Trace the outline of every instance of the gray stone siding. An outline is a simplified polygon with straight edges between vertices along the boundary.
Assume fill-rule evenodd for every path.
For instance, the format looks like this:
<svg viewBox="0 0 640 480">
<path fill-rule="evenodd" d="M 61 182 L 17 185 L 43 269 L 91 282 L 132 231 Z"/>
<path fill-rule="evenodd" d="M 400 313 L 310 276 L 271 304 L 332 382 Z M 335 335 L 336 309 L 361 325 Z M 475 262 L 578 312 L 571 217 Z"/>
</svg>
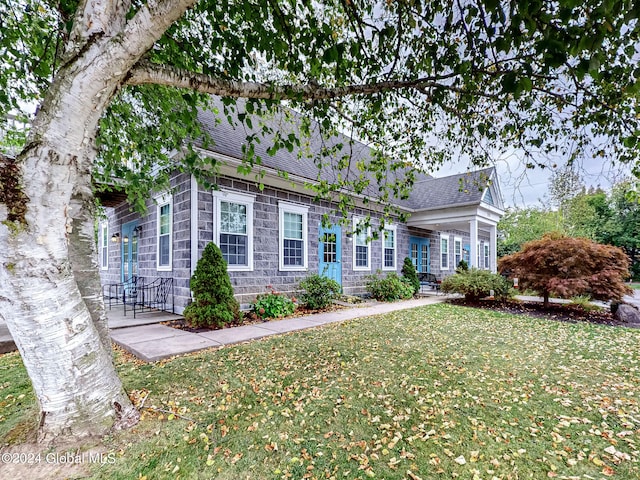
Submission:
<svg viewBox="0 0 640 480">
<path fill-rule="evenodd" d="M 159 277 L 173 278 L 175 308 L 178 313 L 182 312 L 190 295 L 189 285 L 190 271 L 190 176 L 185 174 L 177 174 L 171 180 L 172 193 L 171 198 L 173 212 L 172 219 L 172 260 L 170 270 L 164 271 L 159 271 L 157 265 L 157 239 L 158 217 L 157 206 L 154 196 L 146 202 L 147 213 L 142 217 L 139 213 L 131 211 L 129 204 L 125 202 L 114 208 L 106 209 L 109 230 L 108 235 L 110 239 L 116 233 L 121 235 L 117 243 L 109 242 L 109 269 L 100 271 L 104 290 L 108 291 L 108 285 L 122 282 L 122 273 L 121 262 L 123 245 L 122 226 L 135 221 L 141 228 L 138 238 L 138 276 L 143 277 L 147 283 Z"/>
<path fill-rule="evenodd" d="M 309 275 L 319 271 L 318 245 L 319 228 L 323 214 L 328 213 L 333 224 L 340 224 L 340 220 L 345 220 L 341 226 L 342 253 L 341 258 L 343 292 L 350 294 L 365 293 L 366 276 L 376 273 L 383 268 L 382 239 L 373 239 L 370 244 L 370 269 L 365 271 L 353 270 L 353 238 L 346 237 L 353 224 L 352 218 L 341 219 L 333 215 L 332 205 L 328 202 L 315 202 L 312 195 L 269 187 L 259 190 L 252 181 L 223 177 L 216 180 L 220 190 L 255 195 L 253 206 L 253 267 L 251 271 L 230 271 L 230 278 L 238 300 L 244 307 L 254 301 L 257 295 L 265 293 L 268 286 L 290 295 L 296 295 L 298 283 Z M 141 228 L 139 239 L 139 274 L 148 282 L 158 277 L 173 277 L 176 312 L 181 313 L 190 300 L 189 279 L 192 271 L 191 258 L 191 182 L 188 174 L 175 174 L 171 180 L 173 213 L 172 224 L 172 263 L 170 271 L 159 271 L 157 267 L 157 206 L 152 198 L 147 203 L 147 213 L 143 216 L 130 211 L 127 203 L 107 210 L 109 226 L 108 236 L 122 232 L 122 226 L 136 220 Z M 308 240 L 308 265 L 305 271 L 281 271 L 279 263 L 279 204 L 282 201 L 308 208 L 307 236 Z M 456 231 L 446 232 L 450 239 L 450 270 L 440 271 L 440 233 L 408 227 L 396 222 L 397 243 L 395 272 L 400 273 L 404 258 L 409 256 L 409 237 L 414 236 L 430 239 L 430 271 L 440 278 L 453 273 L 453 237 L 461 237 L 464 245 L 469 243 L 469 233 Z M 197 236 L 198 259 L 206 245 L 214 239 L 214 193 L 198 187 Z M 109 242 L 109 268 L 101 271 L 103 285 L 121 282 L 121 257 L 123 245 L 121 239 L 118 243 Z M 358 208 L 351 213 L 358 217 L 372 216 L 372 233 L 378 229 L 379 219 L 375 213 Z M 390 271 L 384 269 L 383 275 Z"/>
</svg>

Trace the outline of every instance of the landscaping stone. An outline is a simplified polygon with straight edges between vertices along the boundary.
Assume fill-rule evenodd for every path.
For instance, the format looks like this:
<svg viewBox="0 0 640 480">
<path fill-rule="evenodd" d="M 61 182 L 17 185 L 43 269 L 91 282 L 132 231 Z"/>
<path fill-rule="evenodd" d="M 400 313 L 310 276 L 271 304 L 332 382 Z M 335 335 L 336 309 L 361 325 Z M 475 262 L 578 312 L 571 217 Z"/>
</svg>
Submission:
<svg viewBox="0 0 640 480">
<path fill-rule="evenodd" d="M 620 304 L 615 314 L 615 318 L 620 321 L 625 323 L 632 324 L 640 324 L 640 310 L 632 305 L 626 304 Z"/>
</svg>

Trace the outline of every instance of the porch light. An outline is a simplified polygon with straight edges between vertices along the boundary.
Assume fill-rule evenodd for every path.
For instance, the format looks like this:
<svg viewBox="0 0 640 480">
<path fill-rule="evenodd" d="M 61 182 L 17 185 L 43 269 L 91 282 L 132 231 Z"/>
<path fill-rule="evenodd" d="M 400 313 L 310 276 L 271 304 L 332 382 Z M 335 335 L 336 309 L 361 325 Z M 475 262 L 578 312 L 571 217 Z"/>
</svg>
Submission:
<svg viewBox="0 0 640 480">
<path fill-rule="evenodd" d="M 120 233 L 114 233 L 111 237 L 111 242 L 114 243 L 118 243 L 120 240 Z"/>
<path fill-rule="evenodd" d="M 346 235 L 346 237 L 349 242 L 352 241 L 353 237 L 353 233 L 351 232 L 347 232 Z"/>
</svg>

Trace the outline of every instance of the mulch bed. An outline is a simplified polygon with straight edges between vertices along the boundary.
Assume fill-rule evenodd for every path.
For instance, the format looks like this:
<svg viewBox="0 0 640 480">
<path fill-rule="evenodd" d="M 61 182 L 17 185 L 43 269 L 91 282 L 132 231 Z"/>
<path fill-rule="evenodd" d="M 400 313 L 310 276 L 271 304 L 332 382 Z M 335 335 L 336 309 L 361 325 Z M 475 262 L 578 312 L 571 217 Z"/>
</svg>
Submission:
<svg viewBox="0 0 640 480">
<path fill-rule="evenodd" d="M 333 304 L 325 309 L 312 310 L 302 306 L 298 306 L 293 314 L 286 317 L 278 318 L 268 318 L 262 319 L 252 312 L 243 312 L 243 317 L 240 321 L 224 325 L 222 328 L 230 328 L 240 326 L 258 324 L 275 320 L 280 320 L 327 312 L 340 310 L 348 307 L 344 305 L 337 304 Z M 177 319 L 160 323 L 163 325 L 193 333 L 202 333 L 221 329 L 215 326 L 193 328 L 183 319 Z"/>
<path fill-rule="evenodd" d="M 615 318 L 609 309 L 586 310 L 578 305 L 551 303 L 548 307 L 544 307 L 542 303 L 538 302 L 525 302 L 514 300 L 501 302 L 490 300 L 481 300 L 474 302 L 467 302 L 463 298 L 459 299 L 451 299 L 450 303 L 469 307 L 485 309 L 512 314 L 525 315 L 543 319 L 574 323 L 580 322 L 584 322 L 614 326 L 625 325 Z"/>
</svg>

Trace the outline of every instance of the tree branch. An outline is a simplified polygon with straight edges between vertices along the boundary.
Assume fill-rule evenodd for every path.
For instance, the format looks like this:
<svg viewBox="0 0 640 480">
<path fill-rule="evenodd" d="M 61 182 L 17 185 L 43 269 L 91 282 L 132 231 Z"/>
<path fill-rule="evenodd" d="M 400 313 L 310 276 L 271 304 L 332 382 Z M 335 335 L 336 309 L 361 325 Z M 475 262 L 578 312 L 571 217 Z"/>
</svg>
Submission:
<svg viewBox="0 0 640 480">
<path fill-rule="evenodd" d="M 447 85 L 438 82 L 453 78 L 456 74 L 451 74 L 407 80 L 395 80 L 335 87 L 324 87 L 312 84 L 302 85 L 278 85 L 250 82 L 227 80 L 208 75 L 195 73 L 164 65 L 159 65 L 143 60 L 134 66 L 123 83 L 129 85 L 155 84 L 164 86 L 188 89 L 204 93 L 222 96 L 261 99 L 323 100 L 343 97 L 349 95 L 363 95 L 400 89 L 405 88 L 425 91 L 430 87 L 447 88 Z"/>
</svg>

